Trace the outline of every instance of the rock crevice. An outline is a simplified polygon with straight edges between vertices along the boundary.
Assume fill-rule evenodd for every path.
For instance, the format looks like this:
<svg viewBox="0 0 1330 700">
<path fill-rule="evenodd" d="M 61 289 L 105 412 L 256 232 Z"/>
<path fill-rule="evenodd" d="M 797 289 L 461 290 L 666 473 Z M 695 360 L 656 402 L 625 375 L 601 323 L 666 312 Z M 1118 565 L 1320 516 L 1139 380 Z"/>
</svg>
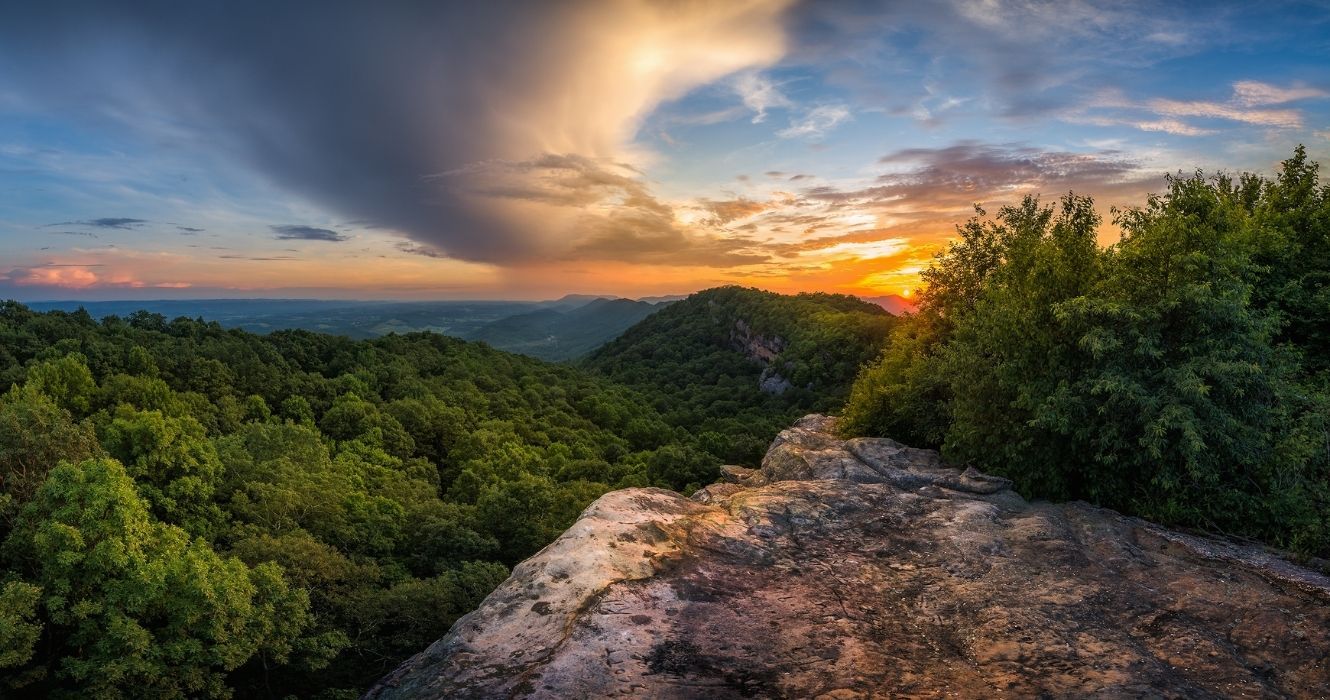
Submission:
<svg viewBox="0 0 1330 700">
<path fill-rule="evenodd" d="M 600 497 L 562 537 L 516 568 L 511 577 L 429 649 L 412 658 L 369 691 L 370 698 L 763 697 L 793 698 L 1106 696 L 1115 697 L 1317 697 L 1330 695 L 1330 580 L 1264 550 L 1178 533 L 1086 504 L 1027 503 L 1005 479 L 946 465 L 937 453 L 882 439 L 840 440 L 829 417 L 809 415 L 779 435 L 759 469 L 722 467 L 724 479 L 688 498 L 660 489 L 626 489 Z"/>
</svg>

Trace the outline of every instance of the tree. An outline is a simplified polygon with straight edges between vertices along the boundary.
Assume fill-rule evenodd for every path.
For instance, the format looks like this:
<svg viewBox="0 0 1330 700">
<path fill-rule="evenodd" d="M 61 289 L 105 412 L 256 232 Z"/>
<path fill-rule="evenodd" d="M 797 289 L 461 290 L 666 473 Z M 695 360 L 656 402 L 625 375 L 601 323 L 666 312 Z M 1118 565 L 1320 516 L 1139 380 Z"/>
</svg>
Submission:
<svg viewBox="0 0 1330 700">
<path fill-rule="evenodd" d="M 41 606 L 52 638 L 51 653 L 36 662 L 53 668 L 50 689 L 64 687 L 89 697 L 226 697 L 225 674 L 259 652 L 280 660 L 288 657 L 294 640 L 310 622 L 305 593 L 289 589 L 275 564 L 248 568 L 240 560 L 220 557 L 202 540 L 191 541 L 183 530 L 154 521 L 123 467 L 111 458 L 57 466 L 25 511 L 25 518 L 6 543 L 6 553 L 29 569 L 42 590 Z"/>
<path fill-rule="evenodd" d="M 19 581 L 8 581 L 0 589 L 0 669 L 24 666 L 32 657 L 43 626 L 36 621 L 38 605 L 42 591 L 39 587 Z"/>
<path fill-rule="evenodd" d="M 83 357 L 75 353 L 56 360 L 50 360 L 36 364 L 29 368 L 25 384 L 34 388 L 47 395 L 61 407 L 76 415 L 86 415 L 90 407 L 96 385 Z"/>
<path fill-rule="evenodd" d="M 1050 404 L 1060 426 L 1082 449 L 1087 477 L 1075 495 L 1166 521 L 1233 531 L 1253 531 L 1271 521 L 1260 493 L 1271 488 L 1275 408 L 1281 402 L 1280 385 L 1291 368 L 1271 346 L 1277 318 L 1250 304 L 1249 251 L 1245 244 L 1246 215 L 1230 190 L 1199 175 L 1170 179 L 1168 192 L 1119 217 L 1124 239 L 1109 251 L 1106 274 L 1091 295 L 1062 304 L 1056 311 L 1090 361 L 1083 373 L 1069 375 Z"/>
<path fill-rule="evenodd" d="M 1057 208 L 1040 206 L 1036 198 L 1027 196 L 1019 206 L 1002 208 L 990 230 L 1000 252 L 1000 264 L 985 273 L 977 296 L 946 316 L 953 326 L 952 337 L 942 352 L 940 367 L 950 386 L 952 422 L 946 433 L 944 451 L 954 459 L 1020 475 L 1022 485 L 1040 493 L 1061 498 L 1076 492 L 1075 473 L 1062 466 L 1077 459 L 1076 446 L 1062 438 L 1075 415 L 1051 414 L 1049 402 L 1064 380 L 1079 373 L 1084 362 L 1066 327 L 1054 312 L 1058 303 L 1081 296 L 1096 282 L 1100 263 L 1095 241 L 1099 219 L 1089 198 L 1066 195 Z"/>
<path fill-rule="evenodd" d="M 972 220 L 926 274 L 920 313 L 898 328 L 880 360 L 859 375 L 841 426 L 849 434 L 884 434 L 932 443 L 941 435 L 945 457 L 1012 477 L 1027 497 L 1081 498 L 1167 523 L 1244 534 L 1321 557 L 1330 552 L 1330 382 L 1325 330 L 1330 318 L 1330 189 L 1319 184 L 1317 167 L 1300 147 L 1271 182 L 1252 175 L 1170 177 L 1167 191 L 1117 215 L 1123 238 L 1102 252 L 1093 244 L 1097 219 L 1088 199 L 1067 196 L 1057 213 L 1028 199 L 1019 207 L 1002 209 L 995 222 Z"/>
<path fill-rule="evenodd" d="M 209 536 L 220 523 L 223 513 L 212 498 L 221 480 L 222 467 L 213 444 L 206 437 L 202 425 L 194 418 L 165 416 L 159 411 L 140 411 L 123 404 L 113 412 L 110 422 L 101 429 L 103 444 L 108 453 L 124 464 L 156 518 L 180 526 L 193 535 Z"/>
<path fill-rule="evenodd" d="M 47 473 L 61 461 L 83 461 L 101 452 L 91 427 L 85 423 L 75 423 L 68 412 L 34 386 L 26 384 L 23 388 L 15 387 L 0 398 L 0 519 L 3 523 L 0 535 L 12 525 L 23 504 L 31 498 L 46 477 Z"/>
</svg>

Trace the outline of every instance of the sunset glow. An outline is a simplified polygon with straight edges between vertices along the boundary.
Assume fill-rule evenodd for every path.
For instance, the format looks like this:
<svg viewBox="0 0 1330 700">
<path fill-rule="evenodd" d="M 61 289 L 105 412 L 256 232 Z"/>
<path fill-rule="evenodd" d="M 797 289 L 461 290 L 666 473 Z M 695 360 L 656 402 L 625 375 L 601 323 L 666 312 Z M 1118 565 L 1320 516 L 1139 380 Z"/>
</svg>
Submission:
<svg viewBox="0 0 1330 700">
<path fill-rule="evenodd" d="M 668 4 L 638 0 L 603 4 L 541 3 L 516 12 L 477 11 L 460 21 L 449 6 L 384 8 L 372 23 L 331 7 L 315 28 L 294 8 L 264 14 L 262 34 L 222 14 L 124 9 L 98 2 L 54 22 L 36 2 L 0 26 L 0 295 L 25 299 L 253 296 L 376 298 L 544 298 L 569 293 L 672 294 L 731 282 L 785 292 L 813 290 L 908 297 L 931 258 L 979 203 L 991 212 L 1029 192 L 1052 199 L 1072 189 L 1095 197 L 1102 210 L 1141 202 L 1169 172 L 1219 166 L 1267 172 L 1299 142 L 1317 159 L 1330 154 L 1330 84 L 1323 56 L 1287 49 L 1327 30 L 1326 12 L 1298 6 L 1276 14 L 1235 4 L 1197 23 L 1198 8 L 1126 3 L 1082 4 L 955 1 L 881 6 L 773 1 Z M 1107 223 L 1100 242 L 1117 236 Z"/>
</svg>

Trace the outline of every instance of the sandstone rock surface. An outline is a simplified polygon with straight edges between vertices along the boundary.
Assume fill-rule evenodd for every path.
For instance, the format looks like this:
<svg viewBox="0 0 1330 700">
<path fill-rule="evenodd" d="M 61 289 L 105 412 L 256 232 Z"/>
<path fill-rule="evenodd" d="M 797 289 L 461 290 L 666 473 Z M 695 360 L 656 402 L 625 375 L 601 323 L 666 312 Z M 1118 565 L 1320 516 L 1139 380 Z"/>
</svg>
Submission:
<svg viewBox="0 0 1330 700">
<path fill-rule="evenodd" d="M 515 569 L 512 576 L 448 634 L 371 688 L 368 698 L 668 698 L 1121 697 L 1125 698 L 1330 697 L 1330 579 L 1257 549 L 1178 533 L 1082 503 L 1027 503 L 1002 479 L 946 466 L 935 452 L 910 448 L 888 440 L 839 440 L 831 419 L 811 415 L 777 437 L 760 471 L 726 468 L 728 482 L 708 487 L 690 499 L 659 489 L 627 489 L 600 497 L 561 538 Z"/>
</svg>

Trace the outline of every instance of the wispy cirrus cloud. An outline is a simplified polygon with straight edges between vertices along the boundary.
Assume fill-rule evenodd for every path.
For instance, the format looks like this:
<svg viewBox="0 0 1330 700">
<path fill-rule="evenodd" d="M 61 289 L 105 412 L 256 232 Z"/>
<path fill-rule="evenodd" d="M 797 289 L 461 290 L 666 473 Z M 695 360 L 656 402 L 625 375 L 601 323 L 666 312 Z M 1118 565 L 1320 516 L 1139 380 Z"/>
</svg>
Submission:
<svg viewBox="0 0 1330 700">
<path fill-rule="evenodd" d="M 1248 80 L 1233 83 L 1233 102 L 1246 106 L 1275 105 L 1308 99 L 1314 99 L 1330 97 L 1330 92 L 1320 88 L 1297 85 L 1281 87 L 1257 81 Z"/>
<path fill-rule="evenodd" d="M 766 120 L 768 110 L 779 108 L 789 108 L 794 106 L 793 102 L 781 92 L 779 88 L 768 78 L 761 75 L 755 71 L 746 71 L 735 77 L 732 82 L 733 89 L 740 97 L 745 107 L 753 113 L 752 123 L 757 124 Z"/>
<path fill-rule="evenodd" d="M 1226 103 L 1207 101 L 1188 101 L 1163 98 L 1155 98 L 1145 103 L 1145 107 L 1156 114 L 1167 117 L 1196 117 L 1225 120 L 1255 125 L 1289 129 L 1303 126 L 1303 120 L 1301 112 L 1295 109 L 1273 109 L 1255 108 L 1250 105 L 1233 100 Z"/>
<path fill-rule="evenodd" d="M 1131 99 L 1118 89 L 1101 90 L 1081 105 L 1063 112 L 1064 121 L 1103 126 L 1128 126 L 1144 131 L 1162 132 L 1185 136 L 1203 136 L 1217 133 L 1224 122 L 1287 130 L 1303 128 L 1305 121 L 1303 110 L 1288 105 L 1295 102 L 1330 97 L 1330 92 L 1302 85 L 1282 86 L 1247 80 L 1232 83 L 1230 96 L 1225 100 L 1185 100 L 1170 98 Z M 1208 120 L 1203 125 L 1191 120 Z"/>
<path fill-rule="evenodd" d="M 842 104 L 828 104 L 814 107 L 798 118 L 792 119 L 788 127 L 777 132 L 778 136 L 785 139 L 802 138 L 821 138 L 841 124 L 851 119 L 851 113 L 848 107 Z"/>
</svg>

